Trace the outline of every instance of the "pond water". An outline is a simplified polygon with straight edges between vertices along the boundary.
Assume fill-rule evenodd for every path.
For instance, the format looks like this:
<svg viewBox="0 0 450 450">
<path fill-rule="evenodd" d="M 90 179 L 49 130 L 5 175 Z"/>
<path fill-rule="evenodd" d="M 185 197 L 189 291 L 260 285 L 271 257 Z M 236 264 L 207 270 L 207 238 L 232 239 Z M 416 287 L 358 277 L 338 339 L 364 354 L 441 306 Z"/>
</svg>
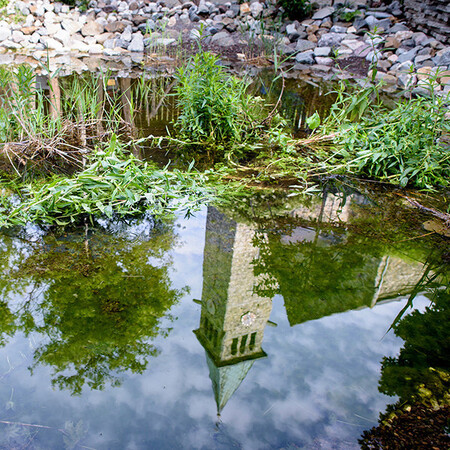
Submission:
<svg viewBox="0 0 450 450">
<path fill-rule="evenodd" d="M 0 233 L 1 300 L 0 305 L 0 448 L 43 448 L 148 449 L 201 448 L 288 449 L 301 448 L 346 449 L 357 448 L 361 433 L 377 424 L 379 413 L 397 400 L 378 391 L 382 357 L 396 357 L 405 342 L 388 329 L 415 289 L 421 292 L 412 305 L 421 311 L 429 305 L 423 276 L 441 266 L 449 241 L 422 230 L 423 216 L 396 198 L 390 200 L 384 195 L 327 189 L 321 197 L 262 196 L 232 207 L 206 206 L 192 217 L 155 222 L 150 216 L 127 220 L 105 220 L 66 232 L 32 227 Z"/>
</svg>

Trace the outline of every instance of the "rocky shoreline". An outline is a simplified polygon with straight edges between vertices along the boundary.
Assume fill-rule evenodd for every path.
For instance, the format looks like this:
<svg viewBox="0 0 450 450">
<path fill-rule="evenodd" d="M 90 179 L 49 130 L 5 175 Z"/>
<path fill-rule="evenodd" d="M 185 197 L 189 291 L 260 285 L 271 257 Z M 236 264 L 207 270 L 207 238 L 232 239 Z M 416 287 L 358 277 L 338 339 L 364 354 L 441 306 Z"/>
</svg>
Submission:
<svg viewBox="0 0 450 450">
<path fill-rule="evenodd" d="M 338 72 L 337 66 L 357 68 L 356 76 L 364 76 L 369 64 L 375 62 L 377 67 L 376 80 L 382 80 L 392 88 L 403 88 L 414 85 L 420 91 L 431 75 L 435 75 L 435 91 L 447 95 L 450 91 L 450 47 L 423 33 L 408 29 L 400 2 L 396 1 L 387 6 L 370 7 L 370 0 L 356 0 L 351 8 L 338 3 L 334 6 L 325 6 L 315 11 L 312 17 L 301 22 L 282 20 L 282 13 L 273 0 L 254 0 L 240 4 L 235 0 L 190 1 L 176 0 L 151 1 L 147 0 L 106 0 L 90 1 L 85 12 L 61 3 L 45 0 L 12 0 L 0 12 L 0 63 L 40 61 L 50 59 L 64 65 L 70 65 L 75 72 L 93 68 L 86 64 L 75 64 L 74 59 L 93 57 L 102 59 L 127 57 L 136 64 L 145 64 L 148 57 L 176 56 L 177 49 L 194 45 L 201 35 L 203 45 L 244 63 L 262 56 L 270 59 L 275 47 L 279 55 L 298 72 L 305 74 L 314 73 L 326 78 Z"/>
</svg>

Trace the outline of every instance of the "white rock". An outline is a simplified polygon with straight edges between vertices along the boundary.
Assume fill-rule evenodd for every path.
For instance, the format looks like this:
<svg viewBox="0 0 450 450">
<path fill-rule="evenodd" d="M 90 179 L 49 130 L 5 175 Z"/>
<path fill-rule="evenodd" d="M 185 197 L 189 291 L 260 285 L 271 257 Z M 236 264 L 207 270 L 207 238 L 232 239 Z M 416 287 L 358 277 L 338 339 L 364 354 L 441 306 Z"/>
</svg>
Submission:
<svg viewBox="0 0 450 450">
<path fill-rule="evenodd" d="M 334 8 L 329 6 L 330 7 L 326 7 L 319 10 L 313 15 L 312 20 L 320 20 L 330 16 L 334 13 L 335 9 Z"/>
<path fill-rule="evenodd" d="M 323 65 L 328 66 L 333 64 L 334 62 L 335 61 L 331 58 L 327 57 L 318 57 L 316 56 L 315 60 L 318 65 Z"/>
<path fill-rule="evenodd" d="M 63 46 L 60 42 L 55 39 L 51 37 L 46 36 L 42 36 L 40 40 L 41 43 L 45 45 L 48 49 L 59 50 L 63 50 L 64 47 Z"/>
<path fill-rule="evenodd" d="M 316 47 L 314 50 L 314 54 L 316 57 L 328 57 L 331 53 L 331 48 L 329 47 Z"/>
<path fill-rule="evenodd" d="M 2 42 L 2 47 L 7 48 L 5 49 L 15 50 L 19 49 L 22 47 L 20 43 L 16 43 L 10 40 L 6 40 Z"/>
<path fill-rule="evenodd" d="M 76 40 L 74 39 L 71 44 L 71 50 L 73 50 L 81 52 L 89 52 L 89 46 L 83 42 L 79 40 Z"/>
<path fill-rule="evenodd" d="M 144 36 L 135 34 L 130 44 L 127 49 L 132 52 L 143 52 L 144 50 L 144 44 L 143 37 Z"/>
<path fill-rule="evenodd" d="M 25 35 L 20 31 L 16 30 L 12 32 L 12 41 L 16 43 L 20 43 L 25 40 L 26 40 Z"/>
<path fill-rule="evenodd" d="M 121 39 L 122 39 L 127 42 L 130 42 L 132 39 L 132 30 L 131 26 L 128 26 L 121 35 Z"/>
<path fill-rule="evenodd" d="M 66 30 L 60 29 L 54 36 L 55 39 L 59 41 L 65 46 L 70 46 L 71 38 L 71 37 L 70 33 Z"/>
<path fill-rule="evenodd" d="M 59 32 L 60 30 L 61 32 L 61 26 L 59 23 L 55 23 L 49 22 L 50 23 L 45 22 L 44 25 L 47 31 L 47 35 L 52 36 L 53 36 Z"/>
<path fill-rule="evenodd" d="M 98 43 L 97 38 L 96 36 L 86 36 L 83 41 L 89 46 L 92 46 Z"/>
<path fill-rule="evenodd" d="M 0 42 L 9 39 L 11 36 L 11 31 L 9 27 L 5 26 L 1 26 L 0 29 Z"/>
<path fill-rule="evenodd" d="M 343 45 L 354 51 L 362 46 L 367 47 L 367 46 L 364 42 L 354 39 L 350 40 L 343 40 L 341 43 L 341 45 Z"/>
<path fill-rule="evenodd" d="M 102 54 L 104 49 L 102 45 L 98 44 L 94 44 L 94 45 L 89 46 L 89 54 Z"/>
<path fill-rule="evenodd" d="M 61 26 L 71 34 L 74 34 L 81 30 L 82 26 L 82 24 L 77 21 L 75 21 L 71 19 L 65 19 L 61 22 Z"/>
<path fill-rule="evenodd" d="M 250 6 L 251 13 L 254 18 L 258 18 L 261 14 L 263 10 L 263 6 L 261 3 L 257 2 L 253 3 Z"/>
</svg>

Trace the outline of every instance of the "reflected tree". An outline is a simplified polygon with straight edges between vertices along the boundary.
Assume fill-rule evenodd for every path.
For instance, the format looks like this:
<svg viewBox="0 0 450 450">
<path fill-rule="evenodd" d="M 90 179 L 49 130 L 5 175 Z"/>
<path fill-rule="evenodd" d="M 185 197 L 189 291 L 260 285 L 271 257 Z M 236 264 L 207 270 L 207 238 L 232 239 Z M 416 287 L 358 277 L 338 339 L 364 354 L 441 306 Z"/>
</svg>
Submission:
<svg viewBox="0 0 450 450">
<path fill-rule="evenodd" d="M 450 321 L 450 287 L 443 290 L 437 289 L 432 296 L 433 303 L 423 312 L 416 310 L 401 320 L 394 328 L 395 334 L 402 338 L 405 342 L 398 357 L 385 357 L 382 364 L 382 374 L 380 382 L 380 391 L 391 396 L 398 395 L 401 403 L 421 402 L 437 408 L 442 402 L 450 403 L 450 361 L 448 357 L 450 353 L 450 329 L 448 325 Z"/>
<path fill-rule="evenodd" d="M 47 239 L 42 249 L 27 258 L 25 262 L 16 267 L 11 276 L 11 284 L 26 278 L 36 291 L 43 290 L 40 296 L 25 304 L 20 313 L 21 328 L 28 334 L 35 332 L 41 333 L 45 337 L 35 350 L 32 370 L 41 365 L 47 365 L 53 368 L 52 383 L 62 389 L 68 389 L 74 394 L 79 394 L 85 384 L 94 389 L 103 389 L 107 384 L 116 385 L 121 384 L 119 374 L 126 371 L 141 373 L 146 369 L 149 359 L 159 353 L 151 340 L 159 336 L 166 336 L 169 330 L 162 327 L 161 320 L 182 295 L 184 290 L 172 289 L 169 273 L 171 260 L 165 255 L 177 240 L 171 225 L 161 232 L 153 232 L 148 240 L 131 240 L 127 237 L 113 238 L 105 234 L 95 234 L 88 239 L 81 236 L 77 239 L 66 237 Z"/>
<path fill-rule="evenodd" d="M 450 289 L 448 285 L 448 266 L 436 270 L 434 279 L 438 278 L 445 288 L 433 288 L 429 293 L 431 304 L 423 311 L 415 310 L 391 326 L 396 335 L 402 338 L 405 342 L 397 357 L 384 357 L 382 364 L 379 389 L 382 393 L 392 396 L 398 396 L 399 400 L 394 405 L 389 405 L 386 412 L 380 415 L 380 425 L 365 432 L 359 442 L 364 449 L 392 448 L 408 448 L 413 441 L 418 448 L 449 448 L 450 442 L 448 432 L 450 408 L 450 362 L 448 356 L 450 352 L 450 329 L 448 325 L 450 317 Z"/>
</svg>

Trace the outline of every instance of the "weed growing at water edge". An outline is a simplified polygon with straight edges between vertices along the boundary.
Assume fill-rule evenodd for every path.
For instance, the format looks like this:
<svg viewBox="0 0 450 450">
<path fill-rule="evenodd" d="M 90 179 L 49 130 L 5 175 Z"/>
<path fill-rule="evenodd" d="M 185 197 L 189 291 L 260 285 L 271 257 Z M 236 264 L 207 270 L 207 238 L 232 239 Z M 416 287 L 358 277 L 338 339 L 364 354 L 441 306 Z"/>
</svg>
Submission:
<svg viewBox="0 0 450 450">
<path fill-rule="evenodd" d="M 20 189 L 22 201 L 19 205 L 14 207 L 4 198 L 0 205 L 0 226 L 24 225 L 29 222 L 63 225 L 78 222 L 82 217 L 103 215 L 110 217 L 114 214 L 120 216 L 132 216 L 148 211 L 157 216 L 169 214 L 175 210 L 184 210 L 188 214 L 199 206 L 212 198 L 211 190 L 205 189 L 205 178 L 189 171 L 184 173 L 157 168 L 147 163 L 143 163 L 132 156 L 125 156 L 117 139 L 114 135 L 105 151 L 99 151 L 92 157 L 92 162 L 88 167 L 71 178 L 63 177 L 56 177 L 50 180 L 36 182 Z"/>
</svg>

